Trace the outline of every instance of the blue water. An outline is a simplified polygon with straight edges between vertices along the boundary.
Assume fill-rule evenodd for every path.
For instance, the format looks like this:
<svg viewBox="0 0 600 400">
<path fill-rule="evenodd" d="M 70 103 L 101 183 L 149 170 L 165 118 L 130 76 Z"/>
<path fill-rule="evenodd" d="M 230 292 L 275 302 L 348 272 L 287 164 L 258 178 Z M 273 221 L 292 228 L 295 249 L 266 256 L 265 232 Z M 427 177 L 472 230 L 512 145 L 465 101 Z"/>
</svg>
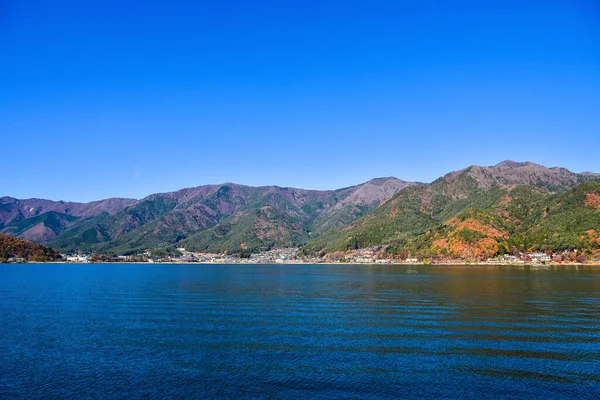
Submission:
<svg viewBox="0 0 600 400">
<path fill-rule="evenodd" d="M 377 266 L 135 265 L 26 265 L 0 265 L 0 398 L 310 398 L 559 398 L 600 399 L 600 268 L 582 267 L 537 269 L 503 267 Z"/>
</svg>

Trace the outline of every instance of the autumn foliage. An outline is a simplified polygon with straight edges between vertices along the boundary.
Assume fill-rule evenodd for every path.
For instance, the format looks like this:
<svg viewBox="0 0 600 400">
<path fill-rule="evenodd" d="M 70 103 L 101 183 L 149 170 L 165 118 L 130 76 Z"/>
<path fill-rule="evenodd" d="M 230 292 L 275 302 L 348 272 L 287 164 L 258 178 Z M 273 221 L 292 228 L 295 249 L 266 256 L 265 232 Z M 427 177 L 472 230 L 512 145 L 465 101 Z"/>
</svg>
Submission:
<svg viewBox="0 0 600 400">
<path fill-rule="evenodd" d="M 446 223 L 447 228 L 447 232 L 438 232 L 432 244 L 432 252 L 438 256 L 446 256 L 459 259 L 483 259 L 495 255 L 499 250 L 498 239 L 502 239 L 507 236 L 505 232 L 502 232 L 491 226 L 483 223 L 474 218 L 469 218 L 462 220 L 457 218 L 453 218 Z"/>
<path fill-rule="evenodd" d="M 585 203 L 586 206 L 595 208 L 599 210 L 600 210 L 600 193 L 596 192 L 591 192 L 586 194 L 586 198 Z"/>
<path fill-rule="evenodd" d="M 62 258 L 60 254 L 53 249 L 22 240 L 12 236 L 0 233 L 0 260 L 7 260 L 11 258 L 21 258 L 27 261 L 54 261 L 59 260 Z"/>
</svg>

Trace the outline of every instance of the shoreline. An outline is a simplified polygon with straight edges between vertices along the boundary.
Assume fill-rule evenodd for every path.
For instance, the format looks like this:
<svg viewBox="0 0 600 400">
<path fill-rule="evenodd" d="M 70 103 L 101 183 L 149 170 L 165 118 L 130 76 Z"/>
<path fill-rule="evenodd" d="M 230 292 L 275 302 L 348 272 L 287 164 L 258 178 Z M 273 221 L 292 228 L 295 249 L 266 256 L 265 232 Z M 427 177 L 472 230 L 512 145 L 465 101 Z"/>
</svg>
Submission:
<svg viewBox="0 0 600 400">
<path fill-rule="evenodd" d="M 328 266 L 335 265 L 379 266 L 383 267 L 388 266 L 462 266 L 485 267 L 561 267 L 590 266 L 600 267 L 600 262 L 584 263 L 487 263 L 456 262 L 440 263 L 364 263 L 333 262 L 329 263 L 325 262 L 320 263 L 300 262 L 270 263 L 257 263 L 235 262 L 231 263 L 221 262 L 156 262 L 152 263 L 146 262 L 80 262 L 53 261 L 39 262 L 30 261 L 26 262 L 14 262 L 0 263 L 0 265 L 19 264 L 55 264 L 78 265 L 129 265 L 133 264 L 138 265 L 254 265 L 258 266 L 265 265 L 276 265 L 280 266 L 291 265 L 300 265 L 315 266 L 324 265 Z"/>
</svg>

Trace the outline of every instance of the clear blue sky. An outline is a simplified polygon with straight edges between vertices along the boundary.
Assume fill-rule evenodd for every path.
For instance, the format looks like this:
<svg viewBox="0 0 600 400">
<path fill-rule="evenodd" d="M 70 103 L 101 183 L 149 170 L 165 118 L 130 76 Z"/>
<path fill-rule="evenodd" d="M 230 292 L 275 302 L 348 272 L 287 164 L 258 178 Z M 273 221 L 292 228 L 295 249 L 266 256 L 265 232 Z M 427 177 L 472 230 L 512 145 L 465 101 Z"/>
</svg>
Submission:
<svg viewBox="0 0 600 400">
<path fill-rule="evenodd" d="M 33 197 L 85 201 L 115 196 L 142 197 L 150 193 L 212 183 L 233 182 L 252 185 L 275 185 L 323 189 L 344 187 L 381 176 L 395 176 L 407 180 L 430 181 L 447 172 L 473 164 L 490 165 L 506 159 L 529 160 L 549 166 L 563 166 L 577 172 L 588 170 L 600 172 L 600 4 L 597 0 L 483 1 L 198 1 L 40 1 L 0 0 L 0 194 L 23 198 Z"/>
</svg>

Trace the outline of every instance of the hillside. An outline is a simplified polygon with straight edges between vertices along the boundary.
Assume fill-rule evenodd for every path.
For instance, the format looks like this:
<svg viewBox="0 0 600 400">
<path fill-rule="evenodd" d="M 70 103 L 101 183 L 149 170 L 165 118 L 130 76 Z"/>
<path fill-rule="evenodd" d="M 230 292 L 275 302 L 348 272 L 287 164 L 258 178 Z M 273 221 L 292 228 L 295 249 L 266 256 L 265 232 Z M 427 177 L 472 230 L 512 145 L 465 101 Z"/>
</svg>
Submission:
<svg viewBox="0 0 600 400">
<path fill-rule="evenodd" d="M 529 162 L 505 161 L 490 167 L 473 166 L 450 173 L 428 184 L 411 183 L 394 178 L 379 178 L 348 188 L 324 191 L 269 186 L 253 187 L 229 183 L 188 188 L 173 192 L 152 194 L 143 199 L 110 199 L 89 203 L 54 202 L 36 199 L 22 200 L 6 197 L 0 199 L 0 231 L 64 251 L 128 254 L 174 246 L 194 251 L 222 252 L 254 252 L 275 247 L 302 247 L 305 253 L 333 252 L 384 245 L 388 253 L 398 255 L 415 254 L 426 257 L 484 258 L 494 254 L 515 250 L 556 250 L 572 248 L 596 248 L 599 229 L 597 206 L 600 202 L 596 182 L 600 181 L 600 175 L 592 173 L 574 173 L 563 168 L 549 168 Z"/>
<path fill-rule="evenodd" d="M 257 250 L 277 246 L 296 246 L 304 244 L 324 231 L 343 226 L 368 213 L 402 189 L 413 184 L 394 178 L 379 178 L 353 187 L 328 191 L 306 190 L 273 186 L 255 187 L 233 184 L 210 185 L 184 189 L 175 192 L 154 194 L 119 209 L 115 207 L 87 217 L 78 214 L 77 218 L 52 211 L 32 217 L 9 223 L 2 231 L 30 238 L 65 251 L 80 250 L 96 252 L 133 253 L 149 248 L 158 248 L 176 244 L 192 249 L 235 252 L 245 250 Z"/>
<path fill-rule="evenodd" d="M 341 229 L 330 230 L 314 240 L 306 246 L 306 251 L 333 251 L 387 244 L 395 248 L 405 247 L 416 238 L 449 222 L 452 218 L 460 217 L 461 213 L 470 210 L 482 210 L 487 212 L 505 200 L 508 192 L 519 186 L 525 186 L 521 189 L 522 209 L 534 207 L 538 202 L 554 193 L 560 193 L 587 182 L 600 180 L 597 174 L 576 174 L 562 168 L 548 168 L 532 163 L 518 163 L 506 161 L 495 166 L 489 167 L 472 166 L 462 170 L 450 173 L 430 184 L 409 187 L 398 193 L 371 213 Z M 509 230 L 506 235 L 513 237 L 517 233 Z M 563 208 L 559 214 L 566 212 Z"/>
<path fill-rule="evenodd" d="M 40 262 L 51 261 L 57 261 L 62 259 L 61 255 L 53 249 L 19 239 L 13 236 L 7 235 L 0 233 L 0 262 L 5 262 L 12 258 L 19 258 L 25 261 L 36 261 Z"/>
<path fill-rule="evenodd" d="M 400 241 L 387 249 L 388 253 L 396 254 L 402 257 L 443 258 L 481 260 L 499 254 L 536 251 L 551 252 L 582 250 L 589 254 L 599 255 L 600 251 L 600 183 L 593 182 L 579 185 L 567 191 L 556 194 L 528 186 L 521 186 L 501 191 L 502 195 L 496 198 L 489 207 L 465 210 L 433 229 L 404 241 Z"/>
</svg>

